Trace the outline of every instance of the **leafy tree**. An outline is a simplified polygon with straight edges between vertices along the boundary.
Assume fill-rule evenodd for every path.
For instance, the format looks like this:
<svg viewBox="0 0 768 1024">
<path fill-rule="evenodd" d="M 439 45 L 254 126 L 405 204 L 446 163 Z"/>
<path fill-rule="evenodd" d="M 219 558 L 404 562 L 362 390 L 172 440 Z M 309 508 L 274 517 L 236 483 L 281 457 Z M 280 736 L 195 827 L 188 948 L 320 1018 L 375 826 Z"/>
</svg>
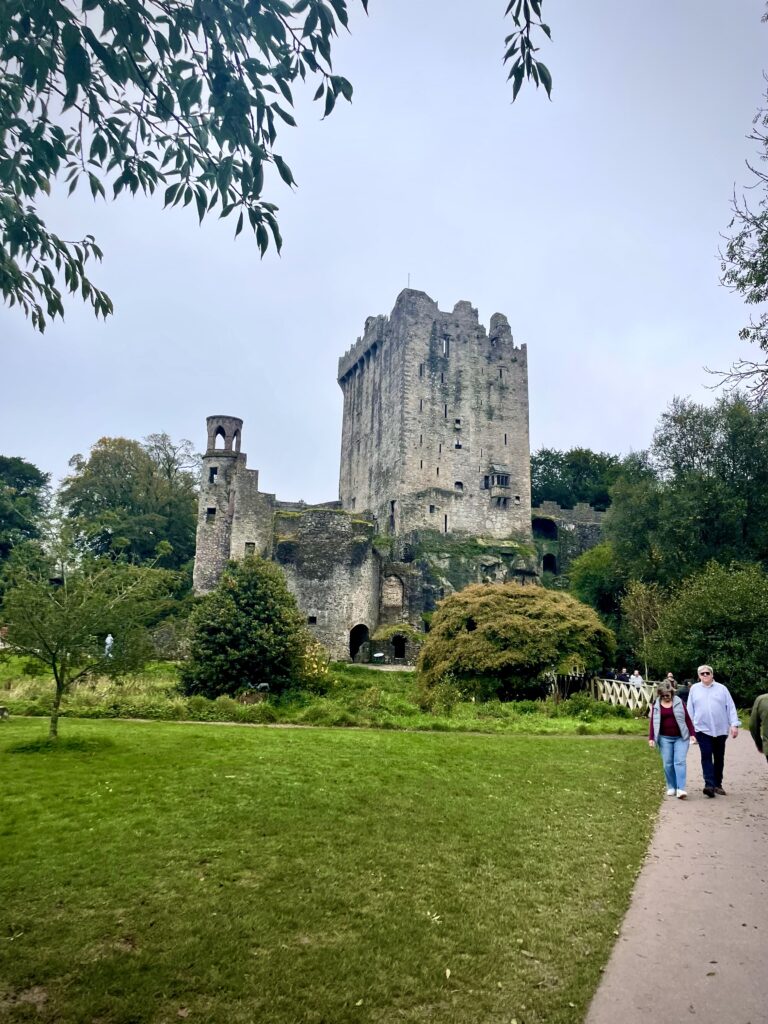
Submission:
<svg viewBox="0 0 768 1024">
<path fill-rule="evenodd" d="M 697 665 L 705 661 L 713 664 L 717 679 L 728 684 L 736 701 L 743 706 L 750 704 L 765 687 L 765 667 L 768 662 L 768 632 L 765 627 L 768 616 L 768 577 L 761 567 L 753 564 L 710 565 L 683 581 L 660 611 L 658 629 L 649 648 L 654 664 L 673 666 L 679 674 L 694 676 Z"/>
<path fill-rule="evenodd" d="M 0 565 L 6 560 L 15 545 L 38 537 L 40 532 L 40 522 L 46 506 L 49 475 L 43 473 L 34 465 L 18 457 L 0 456 Z"/>
<path fill-rule="evenodd" d="M 768 559 L 768 409 L 752 409 L 739 395 L 727 395 L 710 408 L 677 398 L 661 418 L 645 465 L 624 473 L 612 490 L 613 503 L 605 522 L 606 535 L 614 547 L 619 566 L 626 577 L 667 585 L 699 570 L 713 559 L 725 563 L 735 560 L 757 560 L 763 562 Z"/>
<path fill-rule="evenodd" d="M 542 448 L 531 456 L 531 472 L 532 504 L 537 505 L 546 500 L 554 501 L 565 508 L 573 508 L 576 503 L 585 502 L 603 510 L 610 505 L 610 488 L 619 476 L 621 465 L 620 457 L 604 453 L 596 453 L 584 448 L 575 448 L 565 451 Z"/>
<path fill-rule="evenodd" d="M 528 694 L 545 672 L 567 673 L 594 670 L 611 660 L 615 643 L 613 635 L 593 610 L 567 594 L 538 587 L 507 583 L 471 586 L 443 600 L 435 612 L 419 658 L 418 666 L 428 686 L 434 686 L 446 679 L 453 679 L 466 690 L 487 694 L 489 690 L 504 698 Z"/>
<path fill-rule="evenodd" d="M 193 205 L 201 221 L 218 206 L 221 216 L 237 215 L 235 236 L 248 224 L 263 255 L 272 240 L 279 251 L 281 241 L 274 204 L 264 197 L 274 173 L 291 187 L 294 175 L 276 148 L 280 124 L 294 125 L 292 87 L 308 78 L 319 82 L 315 96 L 328 117 L 339 97 L 352 100 L 352 84 L 333 71 L 331 47 L 339 26 L 348 26 L 349 0 L 77 0 L 68 4 L 43 0 L 6 0 L 0 8 L 0 287 L 5 300 L 22 308 L 39 331 L 63 311 L 59 273 L 68 289 L 90 303 L 98 317 L 112 313 L 112 301 L 87 277 L 87 261 L 103 258 L 92 234 L 67 242 L 50 230 L 38 213 L 37 201 L 63 175 L 71 193 L 82 180 L 94 197 L 163 190 L 164 206 Z M 506 40 L 505 57 L 516 98 L 525 76 L 551 90 L 550 72 L 536 57 L 533 29 L 551 34 L 541 20 L 542 0 L 511 0 L 506 10 L 516 26 Z"/>
<path fill-rule="evenodd" d="M 272 692 L 278 693 L 303 681 L 309 638 L 294 598 L 288 590 L 283 572 L 276 565 L 254 556 L 250 556 L 241 561 L 230 563 L 215 590 L 201 599 L 190 618 L 190 657 L 182 668 L 182 684 L 186 693 L 214 698 L 221 695 L 233 695 L 243 689 L 265 682 Z"/>
<path fill-rule="evenodd" d="M 118 676 L 140 668 L 152 652 L 145 624 L 155 603 L 170 587 L 170 574 L 151 568 L 141 568 L 107 560 L 80 560 L 71 544 L 61 538 L 50 556 L 18 559 L 9 572 L 9 585 L 4 595 L 0 618 L 6 628 L 5 641 L 11 651 L 35 658 L 52 670 L 55 686 L 49 732 L 52 739 L 57 737 L 61 700 L 74 683 L 88 676 L 101 675 Z M 111 646 L 105 642 L 108 634 L 113 638 Z"/>
<path fill-rule="evenodd" d="M 627 586 L 626 592 L 620 601 L 624 624 L 634 645 L 634 650 L 644 664 L 644 677 L 648 680 L 649 674 L 648 664 L 651 657 L 653 639 L 656 633 L 664 604 L 664 594 L 658 584 L 631 580 Z"/>
<path fill-rule="evenodd" d="M 621 597 L 626 582 L 617 560 L 613 545 L 609 542 L 604 541 L 575 558 L 568 569 L 569 585 L 570 592 L 578 599 L 594 608 L 604 616 L 615 620 L 620 612 Z"/>
<path fill-rule="evenodd" d="M 167 568 L 180 568 L 194 556 L 197 511 L 196 480 L 189 469 L 197 463 L 189 441 L 173 443 L 167 435 L 150 435 L 145 444 L 122 438 L 101 438 L 86 459 L 77 454 L 69 462 L 74 471 L 64 482 L 59 493 L 59 501 L 78 531 L 85 548 L 93 554 L 119 556 L 138 564 L 152 562 L 158 557 Z"/>
</svg>

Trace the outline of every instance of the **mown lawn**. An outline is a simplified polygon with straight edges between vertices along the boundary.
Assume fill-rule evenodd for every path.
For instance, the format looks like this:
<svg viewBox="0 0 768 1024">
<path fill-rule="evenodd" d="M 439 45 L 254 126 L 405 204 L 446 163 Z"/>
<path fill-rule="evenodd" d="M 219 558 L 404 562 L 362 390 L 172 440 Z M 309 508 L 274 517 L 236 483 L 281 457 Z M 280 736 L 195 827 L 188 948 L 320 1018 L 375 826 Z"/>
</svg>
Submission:
<svg viewBox="0 0 768 1024">
<path fill-rule="evenodd" d="M 660 800 L 659 768 L 637 739 L 553 738 L 64 720 L 61 735 L 81 741 L 84 749 L 11 754 L 12 745 L 46 735 L 44 720 L 0 722 L 1 840 L 0 1020 L 64 1024 L 198 1021 L 207 1024 L 394 1022 L 566 1024 L 581 1021 L 621 920 Z"/>
</svg>

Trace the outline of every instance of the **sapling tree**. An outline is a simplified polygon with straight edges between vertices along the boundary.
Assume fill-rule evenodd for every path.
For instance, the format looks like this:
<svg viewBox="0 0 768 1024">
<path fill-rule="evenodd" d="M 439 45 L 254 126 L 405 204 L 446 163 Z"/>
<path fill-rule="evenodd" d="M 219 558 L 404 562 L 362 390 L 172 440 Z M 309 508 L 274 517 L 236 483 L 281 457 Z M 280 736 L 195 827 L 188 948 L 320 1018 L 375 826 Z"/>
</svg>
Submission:
<svg viewBox="0 0 768 1024">
<path fill-rule="evenodd" d="M 167 593 L 173 582 L 173 574 L 157 569 L 130 565 L 106 559 L 78 559 L 71 545 L 59 544 L 53 554 L 43 554 L 38 550 L 17 558 L 7 571 L 8 584 L 0 611 L 0 621 L 5 627 L 5 641 L 10 651 L 36 659 L 51 670 L 55 683 L 49 733 L 51 738 L 57 738 L 61 700 L 74 684 L 88 676 L 106 675 L 114 677 L 139 669 L 152 654 L 146 624 L 157 601 Z"/>
</svg>

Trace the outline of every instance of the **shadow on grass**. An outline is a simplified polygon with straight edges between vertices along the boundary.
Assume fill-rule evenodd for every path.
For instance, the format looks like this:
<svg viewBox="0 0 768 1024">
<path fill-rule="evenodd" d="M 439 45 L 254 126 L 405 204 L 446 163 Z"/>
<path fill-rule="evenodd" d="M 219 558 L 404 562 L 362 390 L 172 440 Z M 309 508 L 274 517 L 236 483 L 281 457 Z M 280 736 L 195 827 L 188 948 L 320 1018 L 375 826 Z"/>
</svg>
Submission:
<svg viewBox="0 0 768 1024">
<path fill-rule="evenodd" d="M 114 740 L 106 737 L 81 737 L 75 736 L 55 739 L 44 737 L 12 745 L 6 749 L 6 753 L 13 754 L 63 754 L 68 753 L 93 754 L 115 746 Z"/>
</svg>

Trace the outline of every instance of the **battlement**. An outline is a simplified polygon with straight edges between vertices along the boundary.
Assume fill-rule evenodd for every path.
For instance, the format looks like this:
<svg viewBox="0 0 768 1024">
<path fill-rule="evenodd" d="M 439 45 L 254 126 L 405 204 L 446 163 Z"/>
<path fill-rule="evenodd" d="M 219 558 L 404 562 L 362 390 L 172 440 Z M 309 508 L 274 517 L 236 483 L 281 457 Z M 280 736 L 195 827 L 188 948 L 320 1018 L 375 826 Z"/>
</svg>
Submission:
<svg viewBox="0 0 768 1024">
<path fill-rule="evenodd" d="M 374 357 L 379 347 L 384 343 L 390 323 L 404 318 L 410 320 L 426 317 L 441 324 L 441 328 L 448 331 L 463 330 L 481 340 L 488 339 L 492 345 L 507 345 L 511 351 L 525 352 L 526 345 L 515 346 L 508 319 L 503 313 L 494 313 L 491 318 L 488 332 L 480 322 L 478 311 L 468 300 L 459 300 L 451 311 L 440 310 L 437 302 L 424 292 L 413 289 L 404 289 L 398 296 L 391 315 L 370 316 L 366 320 L 363 333 L 339 360 L 337 378 L 340 384 L 357 367 L 362 368 L 366 361 Z"/>
</svg>

